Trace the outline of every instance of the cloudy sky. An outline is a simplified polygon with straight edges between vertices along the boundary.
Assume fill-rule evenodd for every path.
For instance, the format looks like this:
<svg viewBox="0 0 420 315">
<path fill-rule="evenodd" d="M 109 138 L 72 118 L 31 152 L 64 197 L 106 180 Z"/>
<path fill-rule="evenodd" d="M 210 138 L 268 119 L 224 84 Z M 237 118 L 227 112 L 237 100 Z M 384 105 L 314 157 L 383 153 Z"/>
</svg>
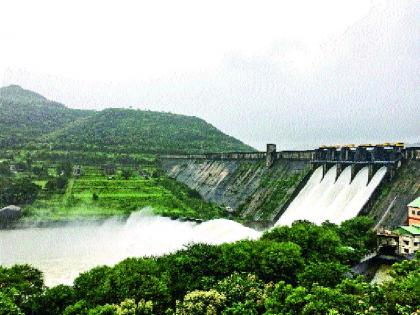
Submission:
<svg viewBox="0 0 420 315">
<path fill-rule="evenodd" d="M 393 141 L 420 142 L 420 0 L 315 0 L 249 1 L 245 0 L 137 1 L 75 0 L 71 1 L 43 0 L 34 1 L 0 0 L 0 85 L 17 84 L 75 108 L 133 107 L 199 116 L 224 131 L 261 150 L 267 142 L 277 143 L 280 148 L 310 148 L 323 144 Z"/>
</svg>

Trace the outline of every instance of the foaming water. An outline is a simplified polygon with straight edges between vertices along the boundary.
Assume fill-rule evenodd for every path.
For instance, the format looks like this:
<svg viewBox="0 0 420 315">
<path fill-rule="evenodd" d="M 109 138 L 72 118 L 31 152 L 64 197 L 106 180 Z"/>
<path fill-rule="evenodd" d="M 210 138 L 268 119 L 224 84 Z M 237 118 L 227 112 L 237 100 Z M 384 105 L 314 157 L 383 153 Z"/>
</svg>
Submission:
<svg viewBox="0 0 420 315">
<path fill-rule="evenodd" d="M 375 174 L 368 184 L 368 167 L 363 167 L 356 175 L 352 182 L 351 179 L 351 167 L 348 167 L 343 170 L 336 181 L 336 174 L 337 168 L 333 165 L 322 179 L 322 167 L 317 168 L 312 175 L 305 186 L 289 206 L 277 222 L 276 225 L 289 225 L 298 220 L 307 220 L 319 224 L 327 220 L 338 224 L 357 215 L 380 183 L 386 174 L 386 167 L 380 168 Z"/>
<path fill-rule="evenodd" d="M 0 264 L 7 266 L 26 263 L 30 264 L 44 272 L 47 286 L 51 286 L 59 284 L 70 284 L 79 273 L 86 271 L 98 265 L 112 265 L 128 257 L 158 256 L 176 251 L 191 243 L 221 244 L 227 242 L 233 242 L 243 239 L 258 239 L 262 233 L 230 220 L 220 219 L 213 220 L 198 224 L 191 222 L 182 222 L 152 215 L 150 209 L 131 214 L 125 223 L 111 218 L 102 224 L 84 225 L 80 226 L 70 225 L 63 227 L 39 228 L 32 228 L 0 231 Z"/>
</svg>

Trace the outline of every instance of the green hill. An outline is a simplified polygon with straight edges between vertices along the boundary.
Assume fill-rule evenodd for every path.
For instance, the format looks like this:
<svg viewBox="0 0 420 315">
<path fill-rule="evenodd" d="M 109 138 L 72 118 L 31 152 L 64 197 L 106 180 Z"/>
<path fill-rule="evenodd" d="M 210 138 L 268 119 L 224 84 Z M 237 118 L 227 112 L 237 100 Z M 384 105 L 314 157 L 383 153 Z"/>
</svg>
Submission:
<svg viewBox="0 0 420 315">
<path fill-rule="evenodd" d="M 51 101 L 40 95 L 31 91 L 25 90 L 18 86 L 13 85 L 6 87 L 0 88 L 0 147 L 12 147 L 24 145 L 33 142 L 38 142 L 41 137 L 47 134 L 62 128 L 66 125 L 77 120 L 93 114 L 89 111 L 70 109 L 59 103 Z"/>
<path fill-rule="evenodd" d="M 217 152 L 238 151 L 254 151 L 253 148 L 232 137 L 225 134 L 203 120 L 196 117 L 159 112 L 125 109 L 107 109 L 98 112 L 92 111 L 71 109 L 61 104 L 50 101 L 38 94 L 14 85 L 0 89 L 0 147 L 10 147 L 41 143 L 50 145 L 55 149 L 65 150 L 118 152 L 177 153 Z"/>
<path fill-rule="evenodd" d="M 74 150 L 82 148 L 86 150 L 99 151 L 133 152 L 168 153 L 229 151 L 249 151 L 253 149 L 232 137 L 226 135 L 200 118 L 168 113 L 126 109 L 107 109 L 97 113 L 89 118 L 75 123 L 51 135 L 49 140 L 57 145 L 57 149 Z"/>
</svg>

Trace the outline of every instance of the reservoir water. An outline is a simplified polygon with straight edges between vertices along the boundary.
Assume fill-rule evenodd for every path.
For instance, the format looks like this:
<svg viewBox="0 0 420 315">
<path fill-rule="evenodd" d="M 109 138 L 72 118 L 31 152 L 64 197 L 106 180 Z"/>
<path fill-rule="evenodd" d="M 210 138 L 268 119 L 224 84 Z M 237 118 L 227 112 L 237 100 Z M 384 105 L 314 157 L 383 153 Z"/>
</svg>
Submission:
<svg viewBox="0 0 420 315">
<path fill-rule="evenodd" d="M 237 241 L 243 239 L 258 239 L 262 233 L 232 221 L 223 219 L 210 220 L 201 224 L 179 221 L 152 215 L 149 209 L 134 213 L 125 221 L 110 219 L 101 224 L 67 225 L 63 227 L 30 228 L 0 231 L 0 264 L 6 266 L 17 264 L 30 264 L 44 272 L 46 285 L 51 286 L 59 284 L 70 284 L 78 274 L 99 265 L 112 265 L 128 257 L 139 257 L 160 255 L 176 251 L 191 243 L 200 243 L 217 244 Z"/>
</svg>

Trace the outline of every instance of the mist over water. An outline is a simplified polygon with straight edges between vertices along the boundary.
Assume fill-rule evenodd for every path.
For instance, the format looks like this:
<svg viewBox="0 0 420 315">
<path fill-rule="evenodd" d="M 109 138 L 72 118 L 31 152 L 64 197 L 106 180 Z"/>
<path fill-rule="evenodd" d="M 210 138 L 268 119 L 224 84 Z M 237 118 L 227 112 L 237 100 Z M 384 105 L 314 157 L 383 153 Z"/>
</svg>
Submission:
<svg viewBox="0 0 420 315">
<path fill-rule="evenodd" d="M 276 225 L 290 225 L 296 220 L 307 220 L 319 224 L 327 220 L 331 222 L 339 224 L 346 220 L 357 216 L 372 194 L 384 177 L 386 173 L 386 167 L 382 167 L 375 173 L 370 182 L 368 182 L 368 167 L 362 168 L 351 182 L 351 167 L 347 167 L 341 172 L 340 176 L 336 179 L 337 166 L 332 166 L 322 178 L 322 167 L 318 167 L 314 172 L 304 187 L 289 206 L 277 222 Z"/>
<path fill-rule="evenodd" d="M 32 228 L 0 231 L 0 264 L 7 266 L 28 263 L 44 272 L 47 287 L 59 284 L 71 284 L 78 274 L 99 265 L 113 265 L 128 257 L 158 256 L 178 250 L 191 243 L 197 243 L 218 244 L 237 241 L 243 239 L 258 239 L 262 233 L 230 220 L 222 219 L 213 220 L 198 224 L 191 222 L 182 222 L 152 215 L 150 209 L 131 214 L 126 222 L 111 218 L 102 224 L 76 225 L 68 225 L 64 227 Z"/>
</svg>

